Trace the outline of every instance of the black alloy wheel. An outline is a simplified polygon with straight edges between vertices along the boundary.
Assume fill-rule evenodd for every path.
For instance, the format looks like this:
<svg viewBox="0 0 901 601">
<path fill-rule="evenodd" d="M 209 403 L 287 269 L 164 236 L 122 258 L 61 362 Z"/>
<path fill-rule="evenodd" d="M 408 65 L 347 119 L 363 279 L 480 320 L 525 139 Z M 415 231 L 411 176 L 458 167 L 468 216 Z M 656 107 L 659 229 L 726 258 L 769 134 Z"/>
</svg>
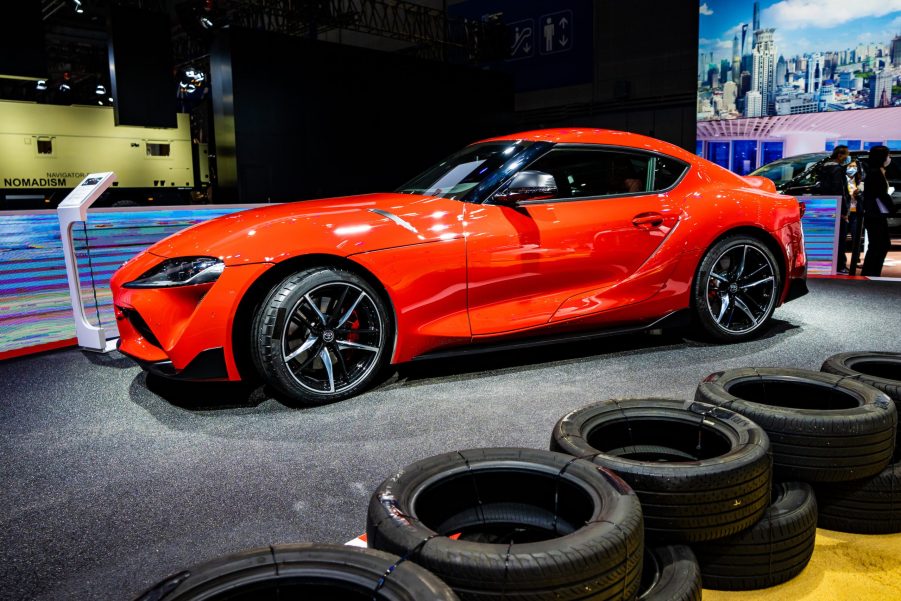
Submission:
<svg viewBox="0 0 901 601">
<path fill-rule="evenodd" d="M 390 358 L 390 349 L 393 343 L 393 319 L 380 296 L 366 281 L 351 272 L 330 268 L 320 268 L 294 274 L 275 286 L 257 314 L 254 326 L 255 337 L 254 358 L 260 372 L 273 387 L 295 400 L 310 404 L 329 402 L 348 397 L 362 391 L 370 384 Z"/>
<path fill-rule="evenodd" d="M 768 321 L 776 307 L 781 289 L 781 275 L 775 258 L 770 250 L 757 238 L 741 235 L 728 237 L 714 245 L 702 260 L 695 283 L 694 302 L 696 315 L 705 332 L 713 338 L 722 341 L 739 341 L 749 338 Z"/>
</svg>

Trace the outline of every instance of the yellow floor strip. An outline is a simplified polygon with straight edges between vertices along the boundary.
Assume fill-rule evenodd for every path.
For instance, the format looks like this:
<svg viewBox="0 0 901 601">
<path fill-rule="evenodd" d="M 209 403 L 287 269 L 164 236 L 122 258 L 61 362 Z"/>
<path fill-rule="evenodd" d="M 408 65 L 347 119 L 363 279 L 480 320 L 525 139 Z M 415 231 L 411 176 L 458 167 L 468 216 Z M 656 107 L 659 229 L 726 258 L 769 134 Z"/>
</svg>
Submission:
<svg viewBox="0 0 901 601">
<path fill-rule="evenodd" d="M 791 581 L 773 588 L 744 592 L 703 591 L 703 601 L 901 601 L 901 534 L 883 535 L 856 535 L 818 529 L 815 550 L 810 563 L 802 573 Z"/>
</svg>

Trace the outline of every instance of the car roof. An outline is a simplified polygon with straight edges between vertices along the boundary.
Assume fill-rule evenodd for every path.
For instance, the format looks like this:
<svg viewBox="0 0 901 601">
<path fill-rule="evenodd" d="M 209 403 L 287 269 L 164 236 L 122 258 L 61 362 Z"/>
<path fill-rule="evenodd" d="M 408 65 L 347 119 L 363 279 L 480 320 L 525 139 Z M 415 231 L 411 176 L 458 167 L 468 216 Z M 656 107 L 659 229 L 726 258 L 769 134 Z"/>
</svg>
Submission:
<svg viewBox="0 0 901 601">
<path fill-rule="evenodd" d="M 595 144 L 626 147 L 663 153 L 680 159 L 693 162 L 695 155 L 673 144 L 643 135 L 627 132 L 605 129 L 572 127 L 574 128 L 563 128 L 532 130 L 495 137 L 483 140 L 477 143 L 497 141 L 518 140 L 539 141 L 563 144 Z"/>
</svg>

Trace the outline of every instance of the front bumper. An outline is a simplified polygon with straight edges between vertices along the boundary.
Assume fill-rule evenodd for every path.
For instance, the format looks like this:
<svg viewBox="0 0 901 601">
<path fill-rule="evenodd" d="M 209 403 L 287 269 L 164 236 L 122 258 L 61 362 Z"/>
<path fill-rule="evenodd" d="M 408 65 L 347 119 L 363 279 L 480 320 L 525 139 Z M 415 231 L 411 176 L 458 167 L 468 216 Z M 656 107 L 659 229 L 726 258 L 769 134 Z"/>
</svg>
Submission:
<svg viewBox="0 0 901 601">
<path fill-rule="evenodd" d="M 133 355 L 121 349 L 121 339 L 117 347 L 122 353 L 131 358 L 144 370 L 159 376 L 171 379 L 188 380 L 228 380 L 228 372 L 225 360 L 224 349 L 219 347 L 200 352 L 183 370 L 177 371 L 170 360 L 149 361 Z"/>
<path fill-rule="evenodd" d="M 124 288 L 122 284 L 134 280 L 165 258 L 145 252 L 127 263 L 112 277 L 111 284 L 115 311 L 120 337 L 118 348 L 124 354 L 132 358 L 148 371 L 170 378 L 198 380 L 241 380 L 234 356 L 233 342 L 234 320 L 241 300 L 254 281 L 273 264 L 265 263 L 226 267 L 216 282 L 205 284 L 167 288 Z"/>
</svg>

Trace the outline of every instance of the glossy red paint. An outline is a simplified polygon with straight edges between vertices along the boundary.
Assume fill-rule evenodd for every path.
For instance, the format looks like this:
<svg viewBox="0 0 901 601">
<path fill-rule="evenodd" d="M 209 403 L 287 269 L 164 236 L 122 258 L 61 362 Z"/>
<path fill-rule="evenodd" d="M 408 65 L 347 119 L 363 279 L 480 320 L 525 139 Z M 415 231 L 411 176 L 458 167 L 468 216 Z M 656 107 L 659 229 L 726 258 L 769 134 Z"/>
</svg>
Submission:
<svg viewBox="0 0 901 601">
<path fill-rule="evenodd" d="M 338 261 L 355 267 L 381 285 L 394 310 L 397 326 L 392 362 L 404 362 L 435 350 L 481 341 L 651 322 L 674 311 L 689 307 L 692 283 L 701 257 L 722 235 L 739 228 L 757 232 L 776 249 L 785 272 L 782 301 L 792 280 L 806 276 L 798 201 L 778 194 L 758 178 L 742 178 L 673 145 L 639 135 L 605 130 L 555 129 L 514 134 L 494 140 L 531 140 L 570 144 L 594 144 L 646 150 L 674 157 L 690 165 L 680 183 L 663 193 L 546 202 L 516 208 L 405 194 L 377 194 L 276 205 L 228 215 L 187 229 L 160 242 L 124 265 L 111 281 L 116 306 L 139 312 L 156 339 L 157 345 L 143 337 L 120 312 L 121 351 L 147 362 L 170 361 L 178 373 L 205 349 L 223 348 L 229 380 L 241 379 L 233 348 L 234 330 L 250 324 L 234 322 L 240 300 L 260 277 L 282 262 L 314 254 L 318 261 Z M 150 290 L 122 287 L 168 257 L 211 256 L 224 260 L 226 268 L 214 284 Z"/>
</svg>

